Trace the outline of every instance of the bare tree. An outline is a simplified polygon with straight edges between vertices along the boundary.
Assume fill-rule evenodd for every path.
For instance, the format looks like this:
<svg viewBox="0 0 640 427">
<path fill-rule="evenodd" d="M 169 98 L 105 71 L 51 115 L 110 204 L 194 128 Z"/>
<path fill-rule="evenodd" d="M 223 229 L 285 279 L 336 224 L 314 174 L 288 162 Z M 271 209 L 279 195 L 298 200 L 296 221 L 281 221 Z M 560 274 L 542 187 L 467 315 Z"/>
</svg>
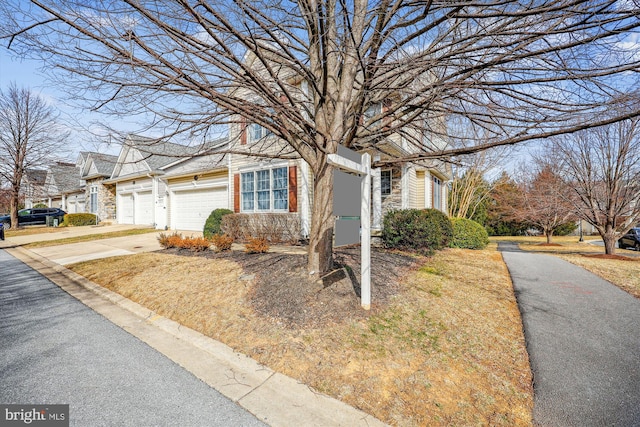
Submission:
<svg viewBox="0 0 640 427">
<path fill-rule="evenodd" d="M 552 243 L 552 237 L 555 230 L 559 227 L 576 218 L 571 190 L 561 175 L 556 172 L 554 167 L 547 163 L 538 163 L 538 168 L 532 170 L 531 168 L 523 169 L 518 187 L 520 192 L 511 195 L 511 200 L 502 200 L 500 204 L 505 216 L 509 220 L 528 224 L 541 230 L 546 239 L 547 243 Z"/>
<path fill-rule="evenodd" d="M 577 211 L 580 217 L 595 227 L 604 242 L 606 254 L 615 254 L 617 239 L 640 221 L 640 122 L 637 118 L 554 139 L 551 148 L 555 156 L 561 159 L 561 169 L 566 176 L 577 196 Z"/>
<path fill-rule="evenodd" d="M 6 91 L 0 90 L 0 150 L 3 154 L 0 164 L 0 178 L 10 184 L 10 206 L 11 224 L 16 227 L 18 223 L 17 214 L 22 180 L 26 170 L 41 167 L 54 159 L 56 155 L 64 151 L 63 142 L 67 135 L 59 128 L 56 122 L 57 117 L 54 109 L 46 103 L 44 99 L 24 88 L 19 88 L 12 83 Z"/>
<path fill-rule="evenodd" d="M 40 54 L 65 83 L 75 83 L 71 93 L 94 109 L 119 115 L 146 114 L 152 127 L 165 129 L 167 137 L 182 133 L 194 138 L 218 131 L 221 126 L 242 127 L 248 122 L 260 125 L 286 144 L 270 156 L 302 157 L 309 165 L 314 177 L 309 259 L 309 271 L 327 271 L 332 261 L 332 169 L 326 159 L 339 145 L 383 154 L 381 162 L 424 162 L 574 131 L 635 116 L 637 108 L 604 118 L 609 100 L 628 93 L 638 78 L 626 73 L 640 67 L 638 47 L 628 41 L 640 24 L 635 1 L 603 0 L 579 1 L 470 1 L 356 0 L 243 1 L 133 0 L 112 1 L 88 0 L 7 0 L 2 4 L 3 30 L 11 47 L 21 54 Z M 448 143 L 459 129 L 481 128 L 482 140 L 460 135 L 461 144 L 454 147 Z M 256 147 L 250 155 L 268 155 Z"/>
</svg>

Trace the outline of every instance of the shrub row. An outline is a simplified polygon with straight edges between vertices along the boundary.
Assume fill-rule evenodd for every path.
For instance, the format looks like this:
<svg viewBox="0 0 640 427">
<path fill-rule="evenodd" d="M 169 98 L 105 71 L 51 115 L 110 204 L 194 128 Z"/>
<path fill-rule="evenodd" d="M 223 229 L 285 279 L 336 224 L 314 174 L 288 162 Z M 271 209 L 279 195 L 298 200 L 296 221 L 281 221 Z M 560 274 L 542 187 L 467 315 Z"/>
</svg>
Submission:
<svg viewBox="0 0 640 427">
<path fill-rule="evenodd" d="M 385 215 L 383 226 L 382 238 L 386 247 L 390 248 L 414 251 L 425 254 L 431 254 L 435 251 L 448 247 L 475 249 L 482 249 L 489 243 L 488 235 L 484 227 L 474 221 L 463 218 L 448 218 L 443 212 L 433 209 L 409 209 L 405 210 L 392 210 Z"/>
<path fill-rule="evenodd" d="M 211 246 L 213 246 L 213 252 L 221 252 L 230 250 L 234 241 L 232 237 L 225 234 L 213 234 L 209 240 L 203 237 L 185 237 L 179 233 L 175 232 L 171 234 L 160 233 L 158 237 L 158 241 L 161 246 L 166 249 L 176 248 L 183 249 L 188 249 L 194 252 L 200 252 L 212 249 Z M 269 243 L 264 238 L 250 238 L 245 246 L 245 252 L 252 254 L 255 253 L 266 253 L 269 249 Z"/>
<path fill-rule="evenodd" d="M 65 214 L 63 219 L 62 226 L 79 226 L 94 225 L 98 222 L 95 214 L 87 213 L 71 213 L 69 214 Z"/>
<path fill-rule="evenodd" d="M 203 231 L 204 238 L 185 238 L 177 232 L 169 235 L 161 233 L 158 239 L 163 248 L 184 248 L 196 251 L 208 250 L 213 244 L 213 250 L 217 252 L 230 250 L 232 243 L 236 240 L 246 241 L 245 249 L 246 253 L 261 253 L 269 251 L 269 244 L 284 242 L 297 243 L 300 235 L 300 223 L 297 215 L 283 214 L 234 214 L 228 209 L 215 209 L 208 218 Z M 448 246 L 457 248 L 480 249 L 485 248 L 489 241 L 486 229 L 476 222 L 465 218 L 449 218 L 441 211 L 434 209 L 409 209 L 405 210 L 392 210 L 385 215 L 383 226 L 382 238 L 386 247 L 414 251 L 425 254 L 431 254 Z"/>
<path fill-rule="evenodd" d="M 201 237 L 184 237 L 179 233 L 175 232 L 171 234 L 160 233 L 158 237 L 159 244 L 166 249 L 174 248 L 189 249 L 195 252 L 201 252 L 209 249 L 211 245 L 211 241 Z"/>
</svg>

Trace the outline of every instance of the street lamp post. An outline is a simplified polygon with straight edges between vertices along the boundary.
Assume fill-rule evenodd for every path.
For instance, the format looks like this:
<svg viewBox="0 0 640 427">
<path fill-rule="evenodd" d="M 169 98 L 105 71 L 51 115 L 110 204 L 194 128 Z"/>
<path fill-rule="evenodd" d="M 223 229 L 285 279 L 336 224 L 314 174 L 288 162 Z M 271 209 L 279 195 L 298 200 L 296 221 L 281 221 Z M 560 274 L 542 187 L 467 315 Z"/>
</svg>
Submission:
<svg viewBox="0 0 640 427">
<path fill-rule="evenodd" d="M 582 219 L 580 219 L 579 224 L 579 232 L 580 236 L 579 238 L 579 242 L 584 242 L 583 234 Z"/>
</svg>

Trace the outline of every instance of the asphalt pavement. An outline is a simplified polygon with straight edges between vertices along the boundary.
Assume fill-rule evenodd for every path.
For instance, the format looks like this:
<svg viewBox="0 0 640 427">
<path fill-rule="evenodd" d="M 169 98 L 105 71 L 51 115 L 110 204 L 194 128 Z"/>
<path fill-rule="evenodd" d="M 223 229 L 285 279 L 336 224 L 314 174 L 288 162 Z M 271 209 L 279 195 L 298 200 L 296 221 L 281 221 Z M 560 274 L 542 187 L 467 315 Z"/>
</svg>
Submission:
<svg viewBox="0 0 640 427">
<path fill-rule="evenodd" d="M 0 403 L 41 404 L 70 404 L 70 426 L 257 426 L 265 425 L 248 412 L 157 351 L 107 320 L 62 290 L 46 278 L 4 251 L 0 252 Z"/>
<path fill-rule="evenodd" d="M 640 300 L 586 270 L 553 256 L 520 251 L 516 243 L 500 243 L 499 248 L 510 272 L 523 320 L 525 336 L 534 378 L 534 423 L 539 426 L 558 427 L 618 426 L 625 427 L 640 426 Z"/>
<path fill-rule="evenodd" d="M 160 315 L 65 268 L 65 264 L 117 255 L 127 255 L 159 249 L 156 233 L 87 241 L 78 243 L 26 249 L 22 245 L 38 241 L 116 231 L 132 226 L 111 225 L 103 227 L 73 227 L 56 233 L 15 236 L 0 242 L 0 403 L 47 404 L 71 404 L 71 425 L 84 426 L 245 426 L 260 425 L 258 419 L 272 426 L 339 427 L 381 427 L 385 424 L 368 414 L 316 391 L 304 384 L 262 365 L 225 345 Z"/>
</svg>

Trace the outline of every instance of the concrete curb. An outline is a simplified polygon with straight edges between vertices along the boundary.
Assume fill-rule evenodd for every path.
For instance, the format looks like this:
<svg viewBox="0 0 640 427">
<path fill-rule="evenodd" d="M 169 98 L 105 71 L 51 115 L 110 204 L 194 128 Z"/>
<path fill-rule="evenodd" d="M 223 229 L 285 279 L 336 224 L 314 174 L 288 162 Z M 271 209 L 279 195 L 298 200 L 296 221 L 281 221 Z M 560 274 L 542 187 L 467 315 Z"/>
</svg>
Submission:
<svg viewBox="0 0 640 427">
<path fill-rule="evenodd" d="M 204 382 L 244 408 L 262 421 L 272 426 L 382 426 L 386 425 L 379 420 L 338 400 L 316 392 L 306 385 L 261 365 L 249 357 L 235 351 L 231 348 L 200 333 L 162 316 L 118 294 L 104 288 L 68 269 L 24 248 L 19 247 L 6 250 L 42 274 L 72 296 L 120 327 L 143 341 L 189 371 Z"/>
</svg>

